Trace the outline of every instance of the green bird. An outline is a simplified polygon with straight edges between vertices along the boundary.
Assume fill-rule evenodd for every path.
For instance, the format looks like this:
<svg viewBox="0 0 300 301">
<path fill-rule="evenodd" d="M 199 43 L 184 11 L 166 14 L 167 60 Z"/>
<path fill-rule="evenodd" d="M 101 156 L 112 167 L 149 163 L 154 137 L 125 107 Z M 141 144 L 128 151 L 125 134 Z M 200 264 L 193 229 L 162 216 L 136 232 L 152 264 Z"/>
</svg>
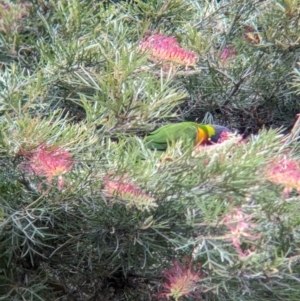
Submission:
<svg viewBox="0 0 300 301">
<path fill-rule="evenodd" d="M 194 122 L 183 122 L 179 123 L 174 123 L 165 125 L 150 133 L 145 139 L 146 144 L 148 148 L 153 149 L 159 150 L 163 151 L 167 149 L 168 145 L 177 141 L 181 139 L 186 141 L 190 141 L 196 146 L 202 144 L 217 143 L 223 132 L 231 132 L 228 128 L 218 125 L 203 124 L 199 124 Z"/>
</svg>

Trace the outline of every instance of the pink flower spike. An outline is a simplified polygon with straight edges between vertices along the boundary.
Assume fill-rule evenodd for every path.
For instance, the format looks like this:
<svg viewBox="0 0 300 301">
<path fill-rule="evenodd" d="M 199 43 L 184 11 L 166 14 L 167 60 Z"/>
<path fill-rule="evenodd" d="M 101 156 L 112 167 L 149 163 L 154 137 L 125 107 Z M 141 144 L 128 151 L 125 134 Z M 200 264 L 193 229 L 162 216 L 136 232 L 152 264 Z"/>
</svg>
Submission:
<svg viewBox="0 0 300 301">
<path fill-rule="evenodd" d="M 225 141 L 230 139 L 231 137 L 230 132 L 224 131 L 220 134 L 220 137 L 217 142 L 220 143 L 224 142 Z"/>
<path fill-rule="evenodd" d="M 181 48 L 177 41 L 175 37 L 169 37 L 159 33 L 150 32 L 147 36 L 142 39 L 139 44 L 139 49 L 143 52 L 149 52 L 150 56 L 150 60 L 155 62 L 164 61 L 176 63 L 182 65 L 189 66 L 193 66 L 197 63 L 199 58 L 194 52 Z"/>
<path fill-rule="evenodd" d="M 220 58 L 222 59 L 220 60 L 226 61 L 224 60 L 229 60 L 236 56 L 237 53 L 236 50 L 231 47 L 226 47 L 223 50 Z"/>
<path fill-rule="evenodd" d="M 226 225 L 230 232 L 228 240 L 230 240 L 233 246 L 236 250 L 240 258 L 248 257 L 252 252 L 248 250 L 242 250 L 241 245 L 242 245 L 241 238 L 247 238 L 251 240 L 255 240 L 260 238 L 262 234 L 255 235 L 250 232 L 256 225 L 250 222 L 252 215 L 245 214 L 240 208 L 235 208 L 234 210 L 223 218 L 223 223 Z"/>
<path fill-rule="evenodd" d="M 200 294 L 194 294 L 198 288 L 198 284 L 197 284 L 200 279 L 204 277 L 200 271 L 195 272 L 191 267 L 181 264 L 178 261 L 173 262 L 174 266 L 170 269 L 163 272 L 163 275 L 167 280 L 162 284 L 163 288 L 162 292 L 159 293 L 159 297 L 167 298 L 169 300 L 170 296 L 176 301 L 178 301 L 180 297 L 188 296 L 192 296 L 196 297 Z"/>
<path fill-rule="evenodd" d="M 280 184 L 284 186 L 284 192 L 283 190 L 284 195 L 288 196 L 290 192 L 295 188 L 299 194 L 300 192 L 300 162 L 294 159 L 288 159 L 284 158 L 282 159 L 276 159 L 272 160 L 267 168 L 265 175 L 268 180 L 273 183 L 280 185 Z"/>
<path fill-rule="evenodd" d="M 111 179 L 107 175 L 104 179 L 104 187 L 103 191 L 106 197 L 115 197 L 120 199 L 118 200 L 124 201 L 128 207 L 135 207 L 140 210 L 148 210 L 152 207 L 157 207 L 156 200 L 150 195 L 144 192 L 131 180 L 126 177 L 122 178 L 117 176 Z"/>
<path fill-rule="evenodd" d="M 21 164 L 29 171 L 40 177 L 46 177 L 48 183 L 52 183 L 53 177 L 58 177 L 58 188 L 62 191 L 64 184 L 64 180 L 62 176 L 64 174 L 71 170 L 73 166 L 73 155 L 69 152 L 61 148 L 57 147 L 53 147 L 48 145 L 42 144 L 30 152 L 23 155 L 29 160 Z"/>
</svg>

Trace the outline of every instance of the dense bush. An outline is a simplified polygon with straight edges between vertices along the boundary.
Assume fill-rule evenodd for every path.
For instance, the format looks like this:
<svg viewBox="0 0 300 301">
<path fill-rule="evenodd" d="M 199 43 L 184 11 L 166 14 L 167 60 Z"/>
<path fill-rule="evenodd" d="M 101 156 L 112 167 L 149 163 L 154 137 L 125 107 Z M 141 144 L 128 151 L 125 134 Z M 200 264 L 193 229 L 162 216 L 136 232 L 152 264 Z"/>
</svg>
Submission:
<svg viewBox="0 0 300 301">
<path fill-rule="evenodd" d="M 265 1 L 225 0 L 221 1 L 191 0 L 107 1 L 67 0 L 35 0 L 30 2 L 20 1 L 0 1 L 0 38 L 1 42 L 0 97 L 0 191 L 0 300 L 242 300 L 299 300 L 300 182 L 299 134 L 300 130 L 299 71 L 299 0 Z M 221 124 L 237 131 L 220 144 L 193 147 L 180 140 L 163 152 L 148 149 L 143 137 L 163 124 L 187 120 Z"/>
</svg>

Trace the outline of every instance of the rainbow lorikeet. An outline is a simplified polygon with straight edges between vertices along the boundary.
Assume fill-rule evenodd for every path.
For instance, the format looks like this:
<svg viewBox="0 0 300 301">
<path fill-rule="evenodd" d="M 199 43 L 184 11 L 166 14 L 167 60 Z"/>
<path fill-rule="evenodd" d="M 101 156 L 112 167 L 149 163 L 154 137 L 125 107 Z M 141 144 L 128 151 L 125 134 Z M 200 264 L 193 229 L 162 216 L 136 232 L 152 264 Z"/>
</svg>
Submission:
<svg viewBox="0 0 300 301">
<path fill-rule="evenodd" d="M 170 124 L 165 125 L 150 133 L 145 139 L 146 144 L 150 149 L 165 150 L 167 149 L 168 145 L 181 139 L 190 141 L 196 146 L 202 144 L 217 143 L 221 136 L 222 132 L 231 132 L 228 128 L 218 125 L 203 124 L 199 124 L 194 122 L 183 122 Z"/>
</svg>

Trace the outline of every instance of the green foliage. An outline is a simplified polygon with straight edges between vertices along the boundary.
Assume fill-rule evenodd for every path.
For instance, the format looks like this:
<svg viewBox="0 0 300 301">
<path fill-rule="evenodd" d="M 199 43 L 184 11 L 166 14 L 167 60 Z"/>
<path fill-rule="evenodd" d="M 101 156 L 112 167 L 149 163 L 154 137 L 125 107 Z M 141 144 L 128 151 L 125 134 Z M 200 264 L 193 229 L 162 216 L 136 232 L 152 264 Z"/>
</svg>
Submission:
<svg viewBox="0 0 300 301">
<path fill-rule="evenodd" d="M 299 300 L 300 183 L 299 144 L 300 118 L 289 135 L 281 135 L 282 127 L 292 126 L 299 111 L 299 0 L 242 1 L 162 0 L 140 1 L 52 1 L 36 0 L 29 2 L 1 1 L 0 6 L 0 249 L 0 300 L 161 300 L 162 284 L 167 282 L 161 271 L 170 269 L 174 261 L 187 263 L 202 272 L 195 291 L 202 300 Z M 163 124 L 186 120 L 222 124 L 249 136 L 243 141 L 239 135 L 232 135 L 222 143 L 195 147 L 180 140 L 163 152 L 148 149 L 143 136 Z M 175 37 L 182 48 L 194 51 L 199 59 L 194 69 L 154 60 L 149 53 L 140 53 L 139 42 L 149 30 Z M 183 294 L 180 300 L 194 300 L 192 295 Z"/>
</svg>

